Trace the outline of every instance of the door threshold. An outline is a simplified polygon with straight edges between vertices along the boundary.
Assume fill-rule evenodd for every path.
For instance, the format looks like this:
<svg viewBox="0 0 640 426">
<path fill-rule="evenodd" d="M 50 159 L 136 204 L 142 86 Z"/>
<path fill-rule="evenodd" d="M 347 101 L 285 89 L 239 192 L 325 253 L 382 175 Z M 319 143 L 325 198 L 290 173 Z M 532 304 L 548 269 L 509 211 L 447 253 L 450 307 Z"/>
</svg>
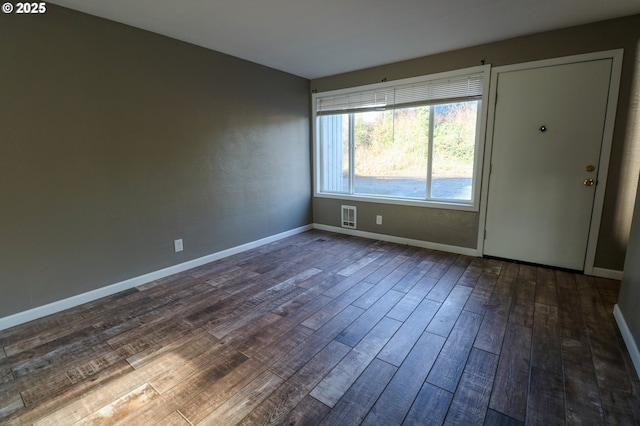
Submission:
<svg viewBox="0 0 640 426">
<path fill-rule="evenodd" d="M 494 256 L 487 255 L 483 255 L 482 258 L 497 260 L 509 263 L 518 264 L 535 267 L 540 267 L 564 272 L 584 275 L 584 270 L 577 270 L 550 265 L 541 264 L 512 259 L 505 258 Z"/>
</svg>

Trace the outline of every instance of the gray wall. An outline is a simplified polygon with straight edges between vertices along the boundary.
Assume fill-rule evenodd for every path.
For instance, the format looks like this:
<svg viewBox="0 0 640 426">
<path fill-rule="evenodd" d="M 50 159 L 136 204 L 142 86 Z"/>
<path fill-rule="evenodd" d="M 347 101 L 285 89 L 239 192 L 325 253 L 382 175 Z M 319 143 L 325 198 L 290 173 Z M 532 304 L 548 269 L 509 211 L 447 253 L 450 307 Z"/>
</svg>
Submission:
<svg viewBox="0 0 640 426">
<path fill-rule="evenodd" d="M 624 273 L 619 298 L 618 306 L 624 317 L 626 323 L 636 343 L 640 343 L 640 196 L 637 197 L 626 259 Z M 640 186 L 637 193 L 640 195 Z"/>
<path fill-rule="evenodd" d="M 49 5 L 45 16 L 0 15 L 0 184 L 0 318 L 8 315 L 312 223 L 311 202 L 308 80 L 123 25 Z M 173 239 L 184 238 L 185 252 L 174 254 Z"/>
<path fill-rule="evenodd" d="M 319 92 L 380 82 L 385 77 L 388 81 L 480 65 L 482 59 L 493 66 L 499 66 L 557 57 L 621 48 L 625 49 L 619 99 L 606 197 L 595 262 L 596 267 L 619 270 L 623 268 L 640 162 L 640 140 L 632 131 L 640 125 L 640 119 L 632 119 L 632 102 L 640 95 L 638 57 L 638 43 L 640 39 L 640 14 L 630 17 L 532 35 L 348 73 L 312 80 L 311 87 Z M 383 211 L 390 211 L 388 206 L 376 203 L 358 202 L 359 230 L 399 236 L 476 249 L 479 213 L 397 206 L 384 218 L 382 226 L 375 225 L 373 217 Z M 314 222 L 339 227 L 340 206 L 345 201 L 320 198 L 314 198 Z"/>
</svg>

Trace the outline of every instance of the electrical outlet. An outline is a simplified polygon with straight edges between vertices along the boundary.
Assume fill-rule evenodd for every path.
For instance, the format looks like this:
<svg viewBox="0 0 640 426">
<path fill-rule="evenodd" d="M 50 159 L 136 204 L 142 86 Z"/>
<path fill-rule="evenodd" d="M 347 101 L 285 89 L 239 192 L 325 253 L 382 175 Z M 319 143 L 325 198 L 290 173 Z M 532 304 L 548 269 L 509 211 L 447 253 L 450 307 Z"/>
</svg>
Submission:
<svg viewBox="0 0 640 426">
<path fill-rule="evenodd" d="M 376 218 L 376 224 L 378 225 L 382 225 L 382 215 L 377 215 Z"/>
<path fill-rule="evenodd" d="M 183 240 L 181 239 L 176 239 L 178 240 L 174 240 L 174 248 L 176 253 L 179 252 L 183 251 L 184 247 L 183 246 Z"/>
</svg>

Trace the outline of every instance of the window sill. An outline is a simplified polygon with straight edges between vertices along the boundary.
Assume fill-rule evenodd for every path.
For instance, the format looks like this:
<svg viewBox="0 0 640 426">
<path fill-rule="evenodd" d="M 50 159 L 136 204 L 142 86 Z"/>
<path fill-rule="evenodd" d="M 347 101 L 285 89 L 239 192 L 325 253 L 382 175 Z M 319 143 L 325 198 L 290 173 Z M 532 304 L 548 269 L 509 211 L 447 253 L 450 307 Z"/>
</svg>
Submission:
<svg viewBox="0 0 640 426">
<path fill-rule="evenodd" d="M 381 197 L 360 195 L 315 192 L 313 197 L 341 200 L 357 201 L 364 202 L 397 205 L 430 208 L 465 211 L 475 212 L 479 212 L 479 206 L 472 204 L 457 203 L 449 201 L 427 201 L 406 199 Z"/>
</svg>

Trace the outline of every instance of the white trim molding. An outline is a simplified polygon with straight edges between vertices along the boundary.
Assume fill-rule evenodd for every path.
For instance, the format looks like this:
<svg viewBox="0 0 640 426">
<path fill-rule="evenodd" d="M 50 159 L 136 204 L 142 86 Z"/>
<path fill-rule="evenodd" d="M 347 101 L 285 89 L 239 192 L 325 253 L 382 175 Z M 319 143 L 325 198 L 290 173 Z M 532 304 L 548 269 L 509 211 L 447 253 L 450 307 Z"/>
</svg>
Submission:
<svg viewBox="0 0 640 426">
<path fill-rule="evenodd" d="M 591 274 L 588 274 L 596 277 L 612 279 L 621 281 L 623 276 L 623 271 L 614 270 L 602 268 L 594 267 Z"/>
<path fill-rule="evenodd" d="M 315 223 L 313 226 L 315 229 L 365 238 L 407 245 L 435 250 L 476 257 L 480 256 L 477 249 L 455 246 L 401 237 L 358 230 L 348 229 Z"/>
<path fill-rule="evenodd" d="M 636 343 L 627 324 L 622 312 L 620 309 L 618 304 L 616 304 L 613 311 L 614 317 L 618 326 L 627 348 L 635 368 L 637 374 L 640 376 L 640 352 Z"/>
<path fill-rule="evenodd" d="M 255 248 L 313 229 L 312 224 L 301 227 L 228 249 L 159 270 L 94 290 L 20 312 L 0 319 L 0 331 L 86 303 L 159 279 L 191 269 Z"/>
</svg>

